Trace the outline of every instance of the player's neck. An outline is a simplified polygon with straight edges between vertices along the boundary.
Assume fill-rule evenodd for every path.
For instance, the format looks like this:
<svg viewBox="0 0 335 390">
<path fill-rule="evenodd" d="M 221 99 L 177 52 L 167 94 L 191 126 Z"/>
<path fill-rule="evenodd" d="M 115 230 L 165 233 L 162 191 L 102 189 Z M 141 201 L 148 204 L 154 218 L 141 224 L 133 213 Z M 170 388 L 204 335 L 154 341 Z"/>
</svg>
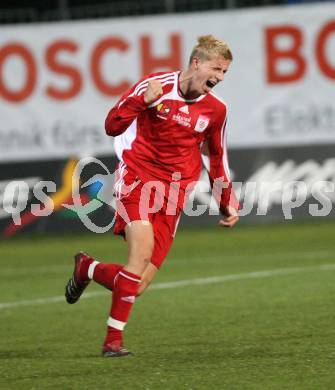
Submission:
<svg viewBox="0 0 335 390">
<path fill-rule="evenodd" d="M 178 87 L 181 94 L 184 98 L 188 100 L 192 100 L 197 98 L 200 96 L 199 92 L 193 89 L 193 82 L 192 84 L 193 78 L 193 74 L 192 70 L 188 69 L 183 71 L 182 71 L 179 76 L 179 83 Z"/>
</svg>

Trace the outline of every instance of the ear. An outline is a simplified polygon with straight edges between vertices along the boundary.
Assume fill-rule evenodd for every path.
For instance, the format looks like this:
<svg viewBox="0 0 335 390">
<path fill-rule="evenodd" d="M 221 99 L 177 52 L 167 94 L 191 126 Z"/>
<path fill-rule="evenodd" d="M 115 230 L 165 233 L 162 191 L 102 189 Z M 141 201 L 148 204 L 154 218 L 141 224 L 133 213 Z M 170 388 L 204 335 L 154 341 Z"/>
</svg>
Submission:
<svg viewBox="0 0 335 390">
<path fill-rule="evenodd" d="M 193 59 L 194 69 L 197 70 L 199 66 L 199 62 L 200 62 L 198 57 L 194 57 Z"/>
</svg>

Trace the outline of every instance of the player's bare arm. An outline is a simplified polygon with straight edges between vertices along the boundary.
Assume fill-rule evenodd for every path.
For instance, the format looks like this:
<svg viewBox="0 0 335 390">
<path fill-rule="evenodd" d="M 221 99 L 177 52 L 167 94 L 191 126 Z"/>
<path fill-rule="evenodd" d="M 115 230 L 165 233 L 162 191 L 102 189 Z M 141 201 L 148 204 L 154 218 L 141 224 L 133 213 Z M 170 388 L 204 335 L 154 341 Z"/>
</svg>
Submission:
<svg viewBox="0 0 335 390">
<path fill-rule="evenodd" d="M 150 104 L 157 100 L 163 93 L 162 83 L 157 80 L 150 80 L 147 87 L 146 91 L 144 93 L 144 100 L 146 104 Z"/>
</svg>

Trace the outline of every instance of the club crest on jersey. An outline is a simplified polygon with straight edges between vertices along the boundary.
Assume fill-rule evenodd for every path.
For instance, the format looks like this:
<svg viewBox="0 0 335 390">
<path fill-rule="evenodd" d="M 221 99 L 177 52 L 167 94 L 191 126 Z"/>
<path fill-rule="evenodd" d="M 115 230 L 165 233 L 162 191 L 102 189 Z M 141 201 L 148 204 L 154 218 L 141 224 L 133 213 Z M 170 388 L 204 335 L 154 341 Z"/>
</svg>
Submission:
<svg viewBox="0 0 335 390">
<path fill-rule="evenodd" d="M 170 108 L 166 105 L 163 103 L 161 103 L 156 106 L 157 112 L 158 110 L 157 116 L 162 119 L 166 120 L 167 119 L 166 117 L 169 113 L 170 112 Z"/>
<path fill-rule="evenodd" d="M 195 126 L 195 131 L 199 132 L 203 132 L 207 127 L 209 123 L 209 119 L 208 117 L 203 115 L 199 115 L 198 119 Z"/>
<path fill-rule="evenodd" d="M 158 111 L 162 114 L 168 114 L 170 112 L 170 108 L 165 104 L 164 103 L 160 103 L 156 108 L 157 108 L 157 112 Z"/>
<path fill-rule="evenodd" d="M 170 112 L 170 108 L 166 105 L 163 103 L 161 103 L 156 106 L 157 111 L 161 113 L 162 114 L 168 114 Z"/>
</svg>

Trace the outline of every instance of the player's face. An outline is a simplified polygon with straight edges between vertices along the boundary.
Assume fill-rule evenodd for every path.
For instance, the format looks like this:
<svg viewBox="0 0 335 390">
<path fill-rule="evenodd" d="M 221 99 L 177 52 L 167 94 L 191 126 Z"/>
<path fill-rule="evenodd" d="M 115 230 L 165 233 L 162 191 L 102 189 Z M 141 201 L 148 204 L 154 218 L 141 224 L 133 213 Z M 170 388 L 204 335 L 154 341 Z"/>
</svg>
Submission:
<svg viewBox="0 0 335 390">
<path fill-rule="evenodd" d="M 230 65 L 231 61 L 224 58 L 220 56 L 214 57 L 208 60 L 202 61 L 198 59 L 194 59 L 194 69 L 193 88 L 196 89 L 199 94 L 206 94 L 220 82 L 224 79 L 224 76 L 228 69 Z"/>
</svg>

